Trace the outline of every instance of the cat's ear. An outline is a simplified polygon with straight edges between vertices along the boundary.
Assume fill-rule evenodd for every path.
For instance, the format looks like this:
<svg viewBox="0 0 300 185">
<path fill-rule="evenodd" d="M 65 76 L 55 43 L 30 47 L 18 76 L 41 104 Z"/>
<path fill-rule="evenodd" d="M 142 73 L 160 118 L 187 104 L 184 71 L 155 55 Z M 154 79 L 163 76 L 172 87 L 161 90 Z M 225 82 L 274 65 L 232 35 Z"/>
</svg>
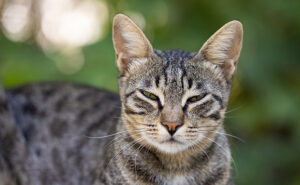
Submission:
<svg viewBox="0 0 300 185">
<path fill-rule="evenodd" d="M 122 14 L 117 14 L 113 20 L 113 42 L 115 50 L 116 55 L 117 67 L 122 74 L 125 70 L 126 72 L 130 66 L 134 66 L 136 62 L 137 65 L 143 61 L 145 61 L 148 56 L 154 51 L 149 41 L 144 34 L 136 24 L 128 17 Z"/>
<path fill-rule="evenodd" d="M 198 53 L 205 59 L 215 64 L 220 65 L 227 80 L 231 80 L 236 68 L 238 59 L 239 58 L 242 46 L 243 34 L 243 29 L 242 24 L 238 21 L 231 21 L 223 26 L 208 39 L 204 44 Z"/>
</svg>

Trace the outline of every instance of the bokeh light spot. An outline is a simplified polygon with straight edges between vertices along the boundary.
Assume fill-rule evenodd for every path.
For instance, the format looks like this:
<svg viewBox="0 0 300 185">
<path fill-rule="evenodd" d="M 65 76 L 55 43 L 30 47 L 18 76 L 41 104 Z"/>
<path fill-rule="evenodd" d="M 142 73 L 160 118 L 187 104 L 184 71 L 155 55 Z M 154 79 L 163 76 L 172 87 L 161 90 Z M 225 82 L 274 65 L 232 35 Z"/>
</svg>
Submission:
<svg viewBox="0 0 300 185">
<path fill-rule="evenodd" d="M 4 5 L 1 21 L 2 24 L 4 29 L 4 34 L 10 39 L 14 41 L 23 41 L 27 39 L 28 38 L 30 34 L 29 30 L 30 24 L 30 9 L 31 1 L 27 0 L 28 1 L 25 1 L 13 3 L 7 1 Z"/>
</svg>

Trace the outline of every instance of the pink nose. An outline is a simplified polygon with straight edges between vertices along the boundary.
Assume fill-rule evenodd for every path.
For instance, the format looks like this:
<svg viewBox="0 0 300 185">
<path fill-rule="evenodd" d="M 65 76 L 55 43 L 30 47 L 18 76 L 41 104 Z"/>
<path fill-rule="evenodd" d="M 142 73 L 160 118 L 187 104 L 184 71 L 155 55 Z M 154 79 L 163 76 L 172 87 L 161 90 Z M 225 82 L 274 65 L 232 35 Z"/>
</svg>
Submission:
<svg viewBox="0 0 300 185">
<path fill-rule="evenodd" d="M 170 134 L 171 135 L 173 135 L 179 127 L 183 125 L 182 123 L 174 122 L 170 122 L 164 121 L 163 120 L 162 125 L 165 126 Z"/>
</svg>

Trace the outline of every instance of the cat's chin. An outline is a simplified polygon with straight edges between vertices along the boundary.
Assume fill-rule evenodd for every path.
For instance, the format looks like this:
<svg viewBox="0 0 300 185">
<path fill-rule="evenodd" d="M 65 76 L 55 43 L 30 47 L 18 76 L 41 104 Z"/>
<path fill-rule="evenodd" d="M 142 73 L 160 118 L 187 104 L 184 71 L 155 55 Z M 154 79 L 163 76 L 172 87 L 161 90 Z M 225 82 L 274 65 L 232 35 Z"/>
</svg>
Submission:
<svg viewBox="0 0 300 185">
<path fill-rule="evenodd" d="M 168 154 L 175 154 L 181 152 L 182 152 L 188 149 L 188 146 L 182 143 L 174 141 L 169 141 L 161 143 L 154 145 L 162 152 Z"/>
<path fill-rule="evenodd" d="M 148 143 L 158 149 L 160 152 L 168 154 L 175 154 L 183 151 L 188 149 L 189 146 L 177 140 L 170 139 L 157 143 L 159 142 L 155 142 L 150 139 L 148 139 L 147 137 L 145 138 Z"/>
</svg>

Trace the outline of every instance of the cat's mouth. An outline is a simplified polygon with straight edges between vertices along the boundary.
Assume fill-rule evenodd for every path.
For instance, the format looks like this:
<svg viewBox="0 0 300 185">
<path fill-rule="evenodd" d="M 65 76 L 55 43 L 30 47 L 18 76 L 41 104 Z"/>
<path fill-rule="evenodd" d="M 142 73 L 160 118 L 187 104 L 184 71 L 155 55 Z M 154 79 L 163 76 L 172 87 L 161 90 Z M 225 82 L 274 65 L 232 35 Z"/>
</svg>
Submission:
<svg viewBox="0 0 300 185">
<path fill-rule="evenodd" d="M 163 141 L 160 143 L 167 143 L 176 144 L 174 143 L 179 144 L 183 144 L 183 143 L 177 140 L 173 137 L 170 137 L 170 138 Z"/>
</svg>

